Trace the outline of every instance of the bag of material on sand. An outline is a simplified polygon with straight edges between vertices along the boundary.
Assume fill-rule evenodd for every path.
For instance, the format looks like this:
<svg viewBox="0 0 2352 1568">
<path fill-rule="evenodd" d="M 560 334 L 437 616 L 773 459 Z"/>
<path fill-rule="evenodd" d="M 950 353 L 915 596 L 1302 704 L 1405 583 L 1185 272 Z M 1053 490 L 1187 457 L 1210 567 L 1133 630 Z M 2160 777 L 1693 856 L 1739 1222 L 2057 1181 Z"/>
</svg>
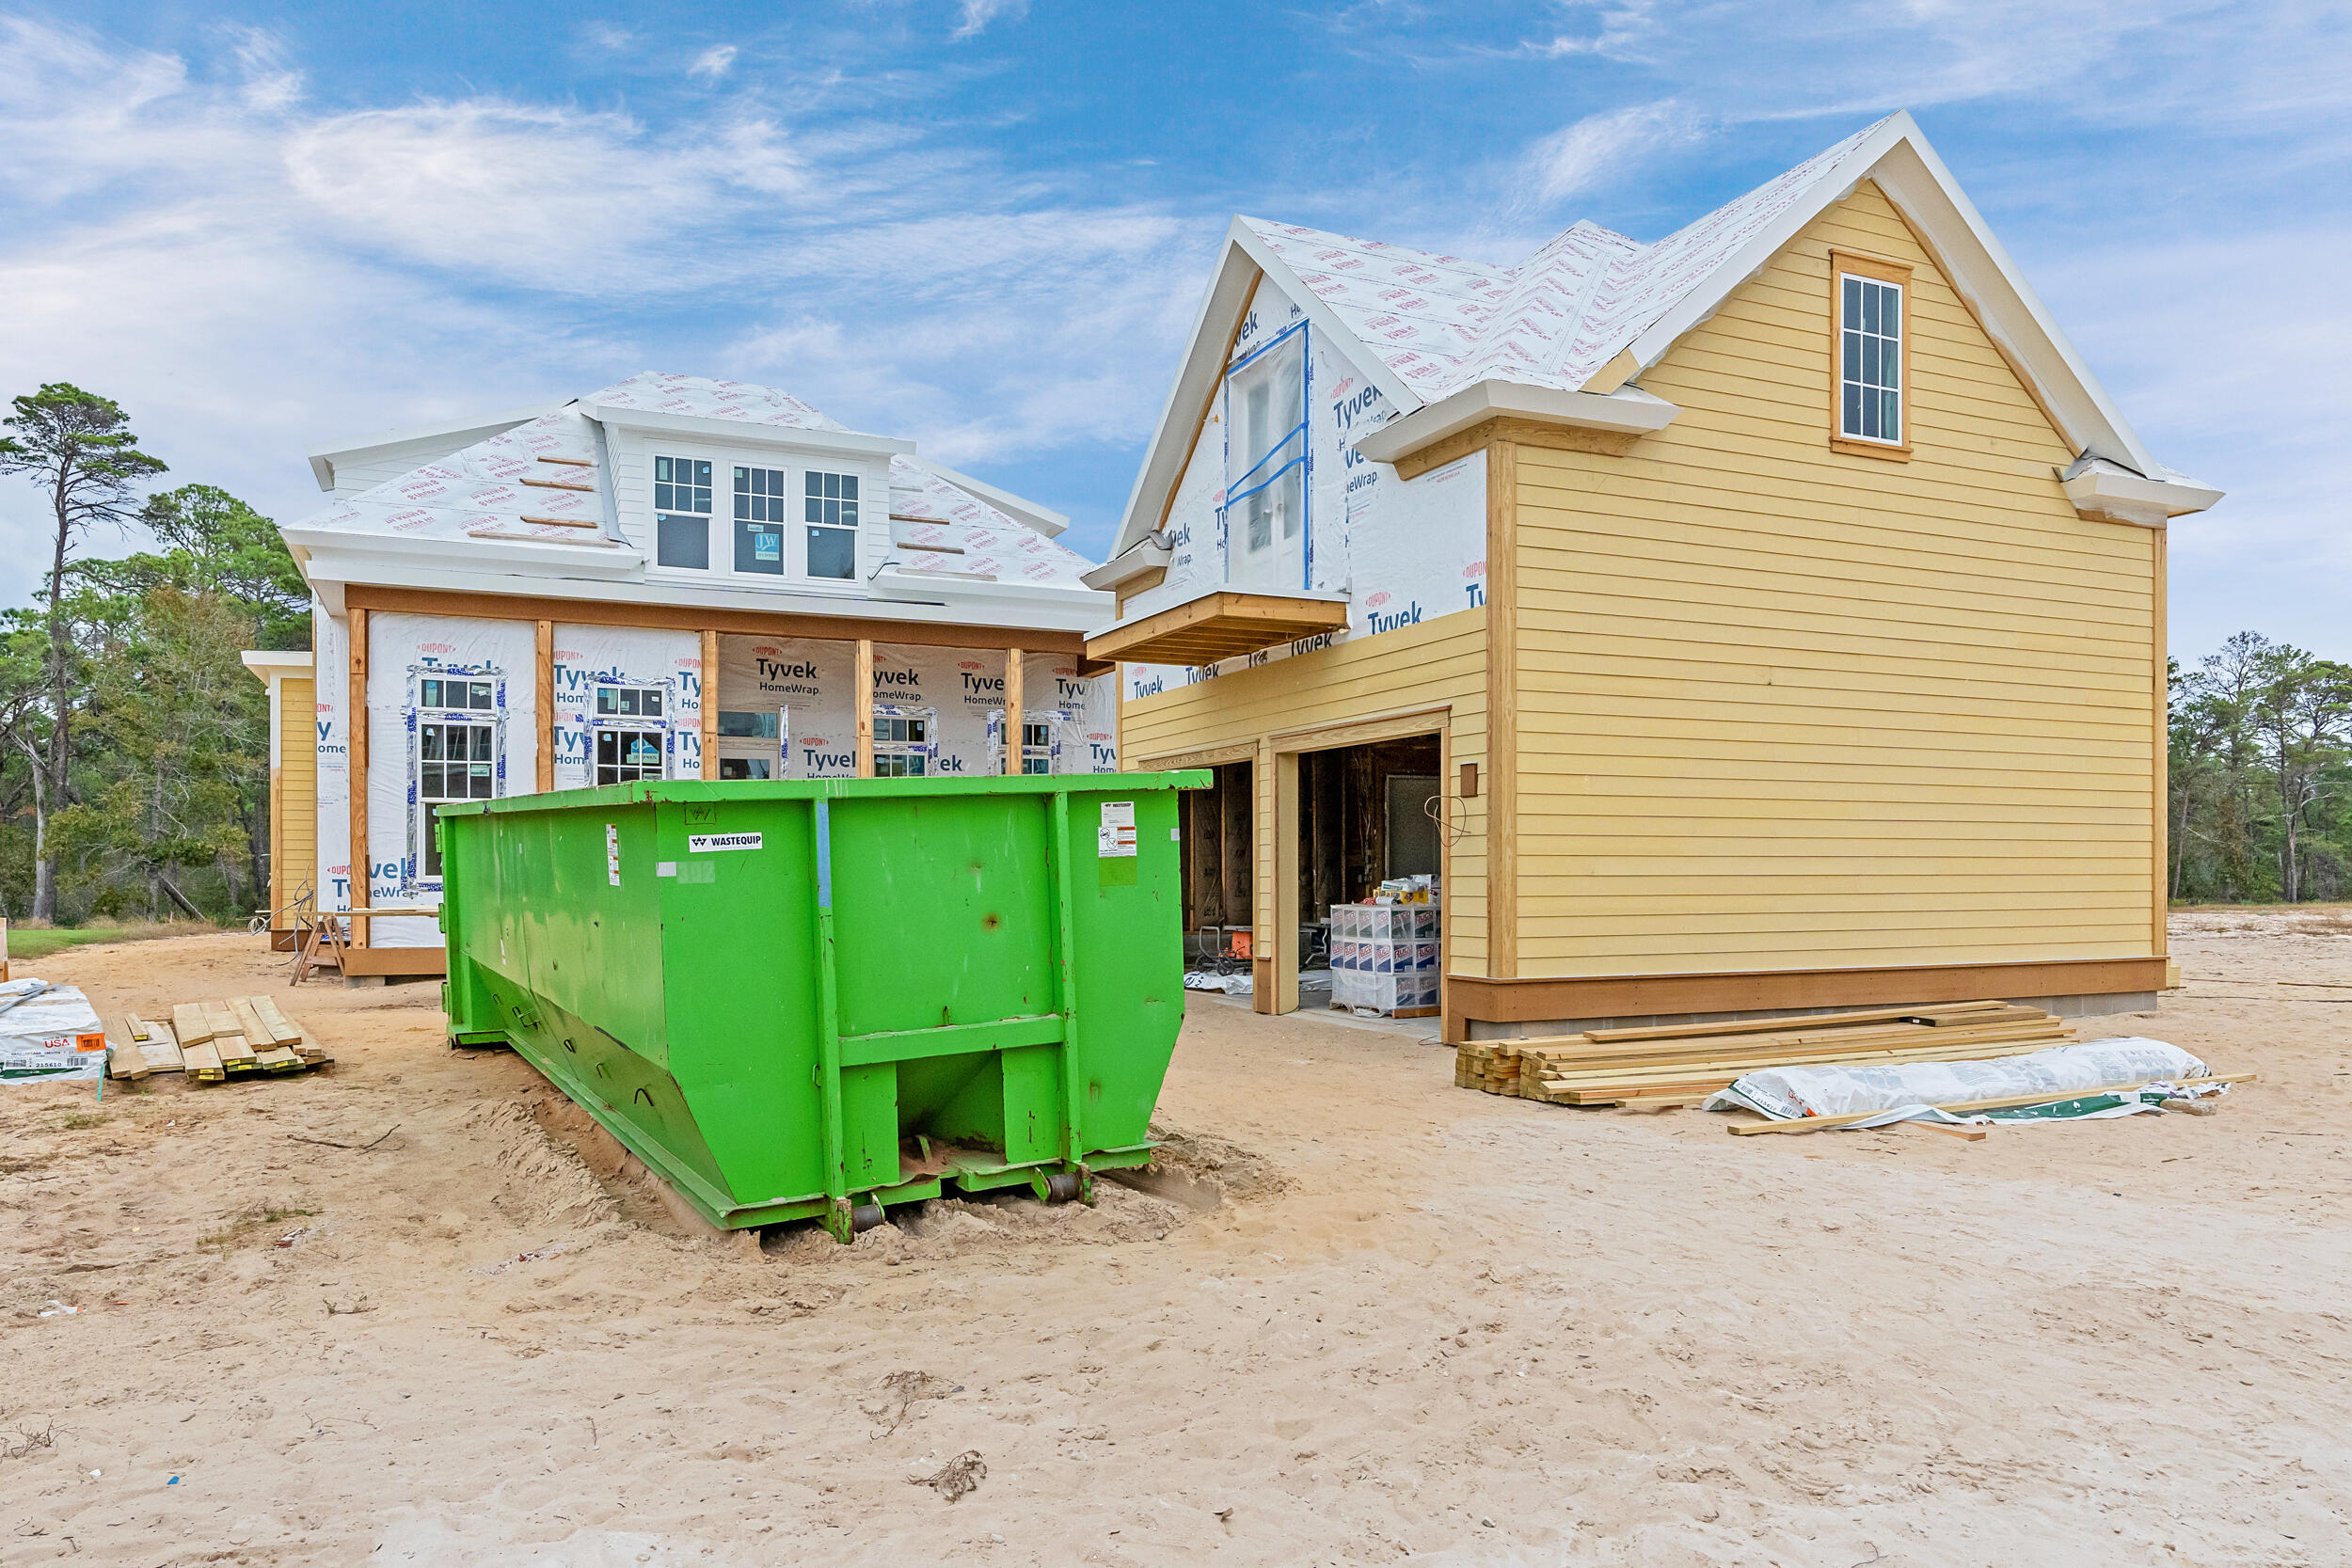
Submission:
<svg viewBox="0 0 2352 1568">
<path fill-rule="evenodd" d="M 2163 1080 L 2172 1084 L 2209 1076 L 2205 1063 L 2172 1044 L 2142 1037 L 2122 1037 L 2056 1047 L 2022 1055 L 1947 1063 L 1917 1062 L 1874 1066 L 1858 1064 L 1779 1067 L 1746 1074 L 1705 1101 L 1706 1110 L 1750 1109 L 1774 1120 L 1856 1115 L 2004 1100 L 2044 1094 L 2053 1101 L 2096 1090 Z"/>
<path fill-rule="evenodd" d="M 77 989 L 29 978 L 0 984 L 0 1081 L 93 1079 L 103 1076 L 106 1058 L 104 1029 L 84 994 Z"/>
</svg>

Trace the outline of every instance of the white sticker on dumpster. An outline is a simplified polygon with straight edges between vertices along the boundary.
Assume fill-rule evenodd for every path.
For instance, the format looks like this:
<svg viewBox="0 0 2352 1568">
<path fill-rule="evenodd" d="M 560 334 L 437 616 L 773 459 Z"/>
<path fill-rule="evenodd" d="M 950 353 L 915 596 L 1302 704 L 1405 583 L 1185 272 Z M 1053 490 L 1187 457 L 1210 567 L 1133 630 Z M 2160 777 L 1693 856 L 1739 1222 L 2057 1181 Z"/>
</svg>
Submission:
<svg viewBox="0 0 2352 1568">
<path fill-rule="evenodd" d="M 1137 846 L 1134 801 L 1106 801 L 1102 804 L 1097 855 L 1103 858 L 1130 858 L 1137 856 Z"/>
<path fill-rule="evenodd" d="M 762 832 L 737 832 L 733 833 L 690 834 L 690 850 L 694 853 L 703 853 L 738 850 L 756 850 L 762 847 Z"/>
</svg>

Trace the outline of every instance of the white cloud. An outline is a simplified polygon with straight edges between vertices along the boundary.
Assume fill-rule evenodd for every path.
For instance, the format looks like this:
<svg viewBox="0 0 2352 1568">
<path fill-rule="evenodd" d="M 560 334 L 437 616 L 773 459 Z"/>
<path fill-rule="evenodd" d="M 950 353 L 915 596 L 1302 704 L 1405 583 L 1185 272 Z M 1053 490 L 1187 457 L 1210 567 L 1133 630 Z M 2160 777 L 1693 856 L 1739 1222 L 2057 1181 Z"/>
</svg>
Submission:
<svg viewBox="0 0 2352 1568">
<path fill-rule="evenodd" d="M 1000 18 L 1019 19 L 1026 15 L 1029 0 L 961 0 L 961 19 L 950 36 L 957 40 L 977 36 Z"/>
<path fill-rule="evenodd" d="M 728 73 L 739 53 L 737 46 L 730 44 L 710 47 L 700 54 L 689 68 L 687 74 L 715 82 Z"/>
<path fill-rule="evenodd" d="M 1677 102 L 1670 100 L 1589 116 L 1536 142 L 1528 150 L 1523 163 L 1535 205 L 1549 207 L 1625 177 L 1648 156 L 1670 148 L 1697 142 L 1704 133 L 1699 119 Z"/>
</svg>

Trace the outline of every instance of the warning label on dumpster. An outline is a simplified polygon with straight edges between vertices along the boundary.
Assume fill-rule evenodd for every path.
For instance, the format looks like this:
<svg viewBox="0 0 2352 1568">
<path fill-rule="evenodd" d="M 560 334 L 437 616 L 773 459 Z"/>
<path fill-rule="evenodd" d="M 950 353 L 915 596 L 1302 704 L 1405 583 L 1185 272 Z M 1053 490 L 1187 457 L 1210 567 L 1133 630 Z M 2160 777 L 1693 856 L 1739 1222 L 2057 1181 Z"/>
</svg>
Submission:
<svg viewBox="0 0 2352 1568">
<path fill-rule="evenodd" d="M 756 850 L 762 847 L 762 832 L 738 832 L 732 833 L 689 834 L 690 852 L 700 853 L 738 850 Z"/>
<path fill-rule="evenodd" d="M 1121 801 L 1106 801 L 1102 804 L 1098 846 L 1098 855 L 1104 858 L 1132 858 L 1137 855 L 1137 846 L 1134 800 Z"/>
</svg>

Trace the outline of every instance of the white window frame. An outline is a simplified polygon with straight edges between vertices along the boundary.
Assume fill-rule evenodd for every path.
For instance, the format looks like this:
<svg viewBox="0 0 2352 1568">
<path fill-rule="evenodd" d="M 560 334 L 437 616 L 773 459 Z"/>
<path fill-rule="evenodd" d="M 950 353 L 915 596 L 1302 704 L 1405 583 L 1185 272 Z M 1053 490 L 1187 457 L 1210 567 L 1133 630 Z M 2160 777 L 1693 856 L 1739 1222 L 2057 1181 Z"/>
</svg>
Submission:
<svg viewBox="0 0 2352 1568">
<path fill-rule="evenodd" d="M 660 758 L 659 770 L 653 777 L 666 780 L 675 774 L 675 748 L 676 693 L 671 682 L 597 681 L 592 683 L 589 696 L 587 766 L 591 786 L 643 782 L 644 776 L 608 781 L 600 777 L 599 738 L 606 735 L 654 735 Z M 607 692 L 654 693 L 661 699 L 661 712 L 656 716 L 603 711 L 602 696 Z M 615 769 L 630 768 L 639 765 L 614 763 Z"/>
<path fill-rule="evenodd" d="M 715 482 L 722 466 L 707 457 L 674 450 L 653 450 L 647 456 L 648 494 L 652 500 L 654 562 L 661 570 L 704 573 L 714 569 L 710 564 L 709 536 L 714 517 L 713 501 L 718 492 Z M 660 561 L 660 535 L 664 517 L 701 518 L 705 538 L 705 565 L 701 567 L 667 563 Z M 677 481 L 667 482 L 673 490 L 671 506 L 660 505 L 663 482 L 658 478 L 661 462 L 696 464 L 710 468 L 713 485 L 688 484 L 688 505 L 676 506 Z"/>
<path fill-rule="evenodd" d="M 873 777 L 932 777 L 938 774 L 939 735 L 937 713 L 934 708 L 891 704 L 874 703 Z M 886 736 L 887 726 L 919 722 L 924 726 L 921 739 Z M 923 764 L 919 768 L 903 771 L 884 771 L 885 758 L 917 759 Z"/>
<path fill-rule="evenodd" d="M 434 805 L 503 797 L 505 793 L 505 759 L 506 697 L 503 673 L 492 665 L 476 667 L 421 664 L 409 667 L 406 712 L 408 777 L 407 844 L 400 879 L 404 895 L 439 892 L 443 881 L 437 871 L 428 869 L 435 854 Z M 449 726 L 488 730 L 490 736 L 490 794 L 426 796 L 424 789 L 423 735 L 428 725 L 441 731 L 445 743 Z M 434 694 L 446 698 L 448 684 L 461 681 L 469 686 L 465 705 L 425 705 L 428 680 L 441 689 Z M 472 700 L 488 688 L 487 707 Z M 465 760 L 469 770 L 475 760 L 469 757 Z"/>
<path fill-rule="evenodd" d="M 802 469 L 802 513 L 797 532 L 797 547 L 802 576 L 808 581 L 855 584 L 860 578 L 860 546 L 863 539 L 862 476 L 847 468 L 828 468 L 810 466 Z M 847 577 L 815 577 L 808 567 L 808 546 L 818 530 L 849 534 L 850 570 Z M 828 497 L 822 493 L 827 479 L 840 482 L 836 488 L 860 492 Z M 833 520 L 826 520 L 826 508 L 833 508 Z"/>
<path fill-rule="evenodd" d="M 1914 272 L 1909 265 L 1870 257 L 1832 251 L 1831 432 L 1833 449 L 1848 454 L 1908 461 L 1912 449 L 1912 428 L 1915 413 L 1910 394 L 1914 326 L 1908 315 Z M 1886 406 L 1892 402 L 1893 434 L 1886 430 Z M 1871 433 L 1873 404 L 1877 414 L 1875 433 Z"/>
</svg>

